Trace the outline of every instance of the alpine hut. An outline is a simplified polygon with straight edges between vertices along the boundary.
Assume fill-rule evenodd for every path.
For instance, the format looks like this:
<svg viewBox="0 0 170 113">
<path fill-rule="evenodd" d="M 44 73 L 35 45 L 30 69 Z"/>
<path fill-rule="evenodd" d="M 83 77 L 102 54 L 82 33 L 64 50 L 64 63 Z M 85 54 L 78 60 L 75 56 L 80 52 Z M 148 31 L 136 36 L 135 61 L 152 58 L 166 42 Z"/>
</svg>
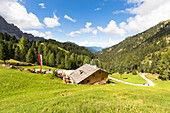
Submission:
<svg viewBox="0 0 170 113">
<path fill-rule="evenodd" d="M 73 71 L 70 76 L 76 84 L 103 84 L 107 82 L 108 78 L 108 74 L 110 74 L 110 73 L 103 70 L 99 68 L 96 67 L 98 66 L 94 66 L 89 64 L 86 64 Z"/>
</svg>

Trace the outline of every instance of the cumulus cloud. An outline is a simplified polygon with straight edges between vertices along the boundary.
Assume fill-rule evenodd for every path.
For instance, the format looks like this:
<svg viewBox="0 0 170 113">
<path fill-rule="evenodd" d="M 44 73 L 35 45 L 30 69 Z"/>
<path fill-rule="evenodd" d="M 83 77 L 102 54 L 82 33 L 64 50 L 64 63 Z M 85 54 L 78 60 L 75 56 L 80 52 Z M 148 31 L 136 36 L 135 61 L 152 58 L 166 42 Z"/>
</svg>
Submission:
<svg viewBox="0 0 170 113">
<path fill-rule="evenodd" d="M 49 18 L 49 17 L 44 18 L 43 22 L 45 23 L 47 27 L 52 28 L 56 26 L 60 26 L 61 24 L 59 22 L 59 17 L 56 16 L 54 12 L 53 14 L 53 18 Z"/>
<path fill-rule="evenodd" d="M 0 0 L 1 5 L 0 6 L 0 15 L 4 18 L 10 23 L 14 23 L 16 25 L 20 28 L 25 29 L 38 29 L 43 28 L 43 24 L 39 22 L 39 20 L 36 15 L 31 12 L 28 12 L 24 6 L 19 3 L 18 4 L 18 0 Z"/>
<path fill-rule="evenodd" d="M 97 30 L 95 28 L 91 27 L 89 27 L 93 24 L 90 22 L 86 22 L 85 28 L 83 28 L 78 31 L 73 31 L 68 34 L 65 34 L 72 37 L 78 36 L 78 34 L 87 33 L 93 33 L 95 36 L 97 34 Z"/>
<path fill-rule="evenodd" d="M 101 8 L 98 8 L 94 9 L 94 11 L 98 11 L 102 9 Z"/>
<path fill-rule="evenodd" d="M 119 40 L 112 40 L 111 38 L 107 41 L 109 42 L 97 42 L 89 41 L 81 42 L 77 42 L 77 44 L 81 46 L 85 46 L 87 47 L 90 46 L 88 47 L 93 46 L 100 47 L 104 48 L 112 46 L 119 43 L 121 41 Z"/>
<path fill-rule="evenodd" d="M 167 20 L 170 19 L 170 1 L 168 0 L 128 0 L 130 4 L 131 3 L 138 3 L 140 4 L 136 7 L 133 7 L 125 10 L 129 11 L 129 13 L 134 14 L 135 14 L 135 17 L 130 17 L 124 22 L 120 23 L 120 28 L 121 28 L 131 33 L 134 33 L 143 31 L 157 24 L 161 21 Z"/>
<path fill-rule="evenodd" d="M 61 29 L 57 29 L 58 32 L 65 32 Z"/>
<path fill-rule="evenodd" d="M 23 29 L 23 32 L 31 34 L 35 36 L 47 38 L 46 39 L 54 38 L 54 37 L 51 32 L 52 31 L 48 31 L 44 33 L 42 32 L 40 32 L 36 30 L 24 31 Z"/>
<path fill-rule="evenodd" d="M 69 20 L 73 22 L 77 22 L 75 21 L 77 20 L 73 19 L 67 15 L 65 15 L 64 18 Z"/>
<path fill-rule="evenodd" d="M 127 0 L 127 3 L 132 4 L 136 4 L 140 5 L 141 3 L 145 1 L 146 0 Z"/>
<path fill-rule="evenodd" d="M 96 28 L 101 32 L 103 32 L 107 34 L 116 35 L 124 36 L 126 32 L 122 29 L 121 29 L 117 26 L 115 21 L 113 20 L 111 20 L 107 26 L 106 28 L 103 28 L 99 26 Z"/>
<path fill-rule="evenodd" d="M 42 7 L 40 8 L 45 8 L 45 7 L 44 3 L 39 3 L 38 5 Z"/>
<path fill-rule="evenodd" d="M 113 11 L 112 14 L 116 14 L 125 13 L 129 13 L 125 10 L 115 10 L 117 11 Z"/>
</svg>

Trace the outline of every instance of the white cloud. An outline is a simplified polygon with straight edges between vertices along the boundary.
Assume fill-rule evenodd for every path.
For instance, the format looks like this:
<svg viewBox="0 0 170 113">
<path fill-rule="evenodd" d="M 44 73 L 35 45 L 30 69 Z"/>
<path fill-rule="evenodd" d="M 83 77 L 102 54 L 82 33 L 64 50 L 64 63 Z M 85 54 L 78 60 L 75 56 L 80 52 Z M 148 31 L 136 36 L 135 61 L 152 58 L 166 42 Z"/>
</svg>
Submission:
<svg viewBox="0 0 170 113">
<path fill-rule="evenodd" d="M 60 19 L 53 13 L 53 18 L 49 18 L 49 17 L 44 18 L 44 22 L 48 28 L 49 27 L 52 28 L 56 26 L 60 26 L 61 25 L 58 20 Z"/>
<path fill-rule="evenodd" d="M 77 42 L 78 45 L 83 46 L 89 47 L 92 46 L 100 47 L 104 48 L 112 46 L 119 43 L 121 41 L 119 40 L 112 40 L 111 38 L 107 41 L 109 42 L 94 42 L 92 41 L 88 42 L 90 41 L 81 42 Z"/>
<path fill-rule="evenodd" d="M 101 8 L 98 8 L 94 9 L 94 11 L 98 11 L 102 9 Z"/>
<path fill-rule="evenodd" d="M 49 31 L 45 32 L 45 38 L 47 39 L 54 38 L 54 37 L 51 32 L 52 31 Z"/>
<path fill-rule="evenodd" d="M 127 13 L 127 11 L 125 10 L 118 10 L 111 12 L 114 14 L 124 13 Z"/>
<path fill-rule="evenodd" d="M 36 15 L 31 12 L 27 12 L 26 8 L 22 5 L 18 3 L 18 0 L 0 0 L 1 5 L 0 6 L 0 15 L 4 18 L 10 23 L 14 23 L 16 25 L 20 28 L 25 29 L 38 29 L 43 28 L 43 24 L 40 23 L 39 20 Z"/>
<path fill-rule="evenodd" d="M 93 33 L 95 36 L 97 34 L 97 30 L 95 28 L 91 27 L 89 27 L 93 24 L 90 22 L 86 22 L 85 28 L 83 28 L 78 31 L 73 31 L 68 34 L 65 34 L 72 37 L 78 36 L 78 34 L 87 33 Z"/>
<path fill-rule="evenodd" d="M 137 4 L 139 5 L 146 0 L 127 0 L 127 3 L 131 4 L 129 3 L 134 4 L 138 3 Z"/>
<path fill-rule="evenodd" d="M 54 38 L 54 37 L 51 32 L 52 31 L 48 31 L 44 33 L 42 32 L 40 32 L 36 30 L 24 31 L 23 29 L 23 32 L 31 34 L 35 36 L 47 38 L 46 39 Z"/>
<path fill-rule="evenodd" d="M 65 32 L 61 29 L 57 29 L 58 32 Z"/>
<path fill-rule="evenodd" d="M 138 3 L 140 4 L 136 7 L 128 9 L 125 10 L 129 11 L 129 13 L 137 15 L 134 17 L 129 17 L 126 22 L 124 22 L 120 23 L 120 27 L 125 30 L 131 33 L 141 32 L 157 24 L 161 21 L 167 20 L 170 19 L 170 1 L 168 0 L 128 0 L 132 3 Z"/>
<path fill-rule="evenodd" d="M 67 15 L 65 15 L 64 18 L 69 20 L 73 22 L 77 22 L 75 21 L 77 20 L 73 19 Z"/>
<path fill-rule="evenodd" d="M 103 28 L 99 26 L 96 28 L 101 32 L 103 32 L 107 34 L 116 35 L 124 36 L 126 32 L 122 29 L 121 29 L 117 26 L 115 21 L 113 20 L 111 20 L 107 26 L 106 28 Z"/>
<path fill-rule="evenodd" d="M 40 8 L 45 8 L 45 7 L 44 3 L 39 3 L 38 5 L 42 7 Z"/>
</svg>

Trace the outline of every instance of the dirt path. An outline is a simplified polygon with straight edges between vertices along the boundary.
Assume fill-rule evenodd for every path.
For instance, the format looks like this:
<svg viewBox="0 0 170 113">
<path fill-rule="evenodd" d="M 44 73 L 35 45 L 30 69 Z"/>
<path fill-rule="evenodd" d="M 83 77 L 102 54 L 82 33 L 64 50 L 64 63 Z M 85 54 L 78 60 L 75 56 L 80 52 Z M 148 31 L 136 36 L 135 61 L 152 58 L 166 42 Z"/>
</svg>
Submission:
<svg viewBox="0 0 170 113">
<path fill-rule="evenodd" d="M 146 74 L 144 73 L 142 74 L 140 74 L 142 78 L 144 78 L 148 83 L 144 85 L 142 84 L 138 84 L 126 82 L 112 77 L 108 77 L 108 79 L 114 80 L 122 83 L 131 85 L 142 86 L 152 86 L 152 87 L 156 85 L 152 82 L 152 81 L 145 77 Z"/>
</svg>

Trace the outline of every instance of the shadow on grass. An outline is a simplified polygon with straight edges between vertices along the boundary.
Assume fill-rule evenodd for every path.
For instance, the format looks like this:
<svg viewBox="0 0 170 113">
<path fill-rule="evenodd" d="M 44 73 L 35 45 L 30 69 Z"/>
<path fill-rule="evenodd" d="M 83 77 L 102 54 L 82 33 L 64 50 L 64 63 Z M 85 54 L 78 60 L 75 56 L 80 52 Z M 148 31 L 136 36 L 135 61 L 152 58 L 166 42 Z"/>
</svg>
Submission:
<svg viewBox="0 0 170 113">
<path fill-rule="evenodd" d="M 124 78 L 122 79 L 128 79 L 128 77 Z"/>
<path fill-rule="evenodd" d="M 110 80 L 109 81 L 108 79 L 107 84 L 116 84 L 116 83 Z"/>
</svg>

